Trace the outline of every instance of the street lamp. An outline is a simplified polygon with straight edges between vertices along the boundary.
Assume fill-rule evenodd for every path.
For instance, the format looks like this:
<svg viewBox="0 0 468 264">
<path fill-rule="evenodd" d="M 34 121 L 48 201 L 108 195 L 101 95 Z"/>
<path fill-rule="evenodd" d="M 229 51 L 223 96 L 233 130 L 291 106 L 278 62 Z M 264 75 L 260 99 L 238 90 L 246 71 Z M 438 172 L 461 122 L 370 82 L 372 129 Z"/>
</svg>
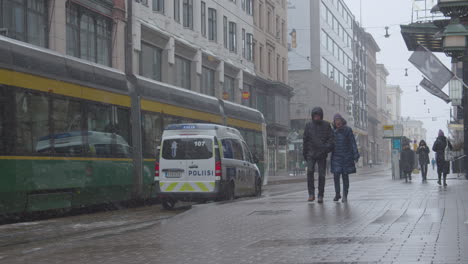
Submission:
<svg viewBox="0 0 468 264">
<path fill-rule="evenodd" d="M 445 29 L 441 35 L 443 39 L 443 48 L 444 52 L 447 56 L 452 57 L 452 62 L 456 62 L 462 58 L 465 54 L 465 50 L 467 45 L 466 37 L 468 36 L 468 31 L 464 25 L 460 24 L 460 18 L 452 18 L 450 23 Z"/>
</svg>

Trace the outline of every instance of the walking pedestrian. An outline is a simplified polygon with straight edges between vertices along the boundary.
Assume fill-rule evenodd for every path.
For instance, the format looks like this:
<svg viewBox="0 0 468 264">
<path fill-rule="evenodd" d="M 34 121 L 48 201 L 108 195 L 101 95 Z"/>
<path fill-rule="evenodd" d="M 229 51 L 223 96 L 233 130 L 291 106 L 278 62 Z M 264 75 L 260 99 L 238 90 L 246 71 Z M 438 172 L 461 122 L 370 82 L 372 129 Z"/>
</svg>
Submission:
<svg viewBox="0 0 468 264">
<path fill-rule="evenodd" d="M 370 168 L 372 168 L 373 162 L 371 158 L 368 163 Z"/>
<path fill-rule="evenodd" d="M 334 175 L 335 195 L 334 201 L 338 201 L 342 198 L 343 203 L 347 202 L 347 198 L 349 189 L 349 175 L 357 172 L 356 169 L 355 163 L 357 163 L 360 157 L 354 135 L 352 129 L 347 126 L 347 122 L 339 113 L 334 116 L 333 124 L 335 136 L 335 148 L 332 153 L 331 162 L 331 171 Z M 340 186 L 340 178 L 343 177 L 343 197 L 341 197 Z"/>
<path fill-rule="evenodd" d="M 412 151 L 408 142 L 403 143 L 403 151 L 402 149 L 400 160 L 401 158 L 401 169 L 404 174 L 405 180 L 405 182 L 412 181 L 411 174 L 414 168 L 415 154 L 413 150 Z"/>
<path fill-rule="evenodd" d="M 437 153 L 436 154 L 436 159 L 438 178 L 438 184 L 441 185 L 441 179 L 443 174 L 443 185 L 447 187 L 446 179 L 448 172 L 449 174 L 450 168 L 450 162 L 445 160 L 445 153 L 447 146 L 451 151 L 452 147 L 452 146 L 445 136 L 443 131 L 439 130 L 438 136 L 435 142 L 434 143 L 432 150 Z"/>
<path fill-rule="evenodd" d="M 425 182 L 427 181 L 427 176 L 429 160 L 429 154 L 430 150 L 425 141 L 423 140 L 421 140 L 418 147 L 417 152 L 417 153 L 419 156 L 419 162 L 421 170 L 422 177 L 422 181 Z"/>
<path fill-rule="evenodd" d="M 323 110 L 319 107 L 315 107 L 312 111 L 311 115 L 312 121 L 307 124 L 304 131 L 303 142 L 303 155 L 308 167 L 307 174 L 308 191 L 309 195 L 308 201 L 315 201 L 315 187 L 314 180 L 315 164 L 318 164 L 318 202 L 321 203 L 323 202 L 325 182 L 326 166 L 326 160 L 329 152 L 333 151 L 335 142 L 333 130 L 332 129 L 330 123 L 323 120 Z"/>
<path fill-rule="evenodd" d="M 432 163 L 433 170 L 435 170 L 435 168 L 436 162 L 434 158 L 432 158 L 431 165 Z"/>
</svg>

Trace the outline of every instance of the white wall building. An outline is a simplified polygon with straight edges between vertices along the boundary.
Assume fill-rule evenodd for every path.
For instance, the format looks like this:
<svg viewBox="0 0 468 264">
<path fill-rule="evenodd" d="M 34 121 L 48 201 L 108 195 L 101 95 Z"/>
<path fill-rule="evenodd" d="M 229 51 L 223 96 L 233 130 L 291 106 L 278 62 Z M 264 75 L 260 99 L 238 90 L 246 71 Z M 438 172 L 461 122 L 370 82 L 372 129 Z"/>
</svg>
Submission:
<svg viewBox="0 0 468 264">
<path fill-rule="evenodd" d="M 152 79 L 195 91 L 222 98 L 238 103 L 242 103 L 242 92 L 244 84 L 253 85 L 255 73 L 253 59 L 253 14 L 252 1 L 235 1 L 231 0 L 221 1 L 208 0 L 204 1 L 194 0 L 181 0 L 175 1 L 163 0 L 143 1 L 134 2 L 134 63 L 135 71 L 141 75 Z"/>
</svg>

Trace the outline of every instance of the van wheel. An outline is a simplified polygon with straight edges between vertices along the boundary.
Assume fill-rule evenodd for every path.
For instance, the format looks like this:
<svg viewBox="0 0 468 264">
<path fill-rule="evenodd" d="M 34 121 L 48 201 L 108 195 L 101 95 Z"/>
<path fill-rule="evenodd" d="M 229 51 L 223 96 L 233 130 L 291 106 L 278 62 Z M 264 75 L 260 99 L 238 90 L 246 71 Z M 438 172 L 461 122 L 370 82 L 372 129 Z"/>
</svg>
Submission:
<svg viewBox="0 0 468 264">
<path fill-rule="evenodd" d="M 260 177 L 257 177 L 255 183 L 255 196 L 257 197 L 261 197 L 262 193 L 262 181 Z"/>
<path fill-rule="evenodd" d="M 176 203 L 177 202 L 173 199 L 165 199 L 161 201 L 162 207 L 167 210 L 169 210 L 173 209 Z"/>
<path fill-rule="evenodd" d="M 229 201 L 233 201 L 235 198 L 235 186 L 233 182 L 231 182 L 228 186 L 226 192 L 226 200 Z"/>
</svg>

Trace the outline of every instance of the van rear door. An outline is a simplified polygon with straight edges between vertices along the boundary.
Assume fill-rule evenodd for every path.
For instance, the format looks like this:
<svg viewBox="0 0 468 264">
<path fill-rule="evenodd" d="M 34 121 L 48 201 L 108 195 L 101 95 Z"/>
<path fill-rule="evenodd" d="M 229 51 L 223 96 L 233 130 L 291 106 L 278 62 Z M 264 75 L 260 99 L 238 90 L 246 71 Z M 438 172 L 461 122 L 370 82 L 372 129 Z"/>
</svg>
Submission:
<svg viewBox="0 0 468 264">
<path fill-rule="evenodd" d="M 213 192 L 215 184 L 215 167 L 214 140 L 214 136 L 194 135 L 181 135 L 177 136 L 167 137 L 163 139 L 160 164 L 160 182 L 161 192 L 177 192 L 182 193 L 187 192 L 191 193 L 202 192 Z"/>
</svg>

